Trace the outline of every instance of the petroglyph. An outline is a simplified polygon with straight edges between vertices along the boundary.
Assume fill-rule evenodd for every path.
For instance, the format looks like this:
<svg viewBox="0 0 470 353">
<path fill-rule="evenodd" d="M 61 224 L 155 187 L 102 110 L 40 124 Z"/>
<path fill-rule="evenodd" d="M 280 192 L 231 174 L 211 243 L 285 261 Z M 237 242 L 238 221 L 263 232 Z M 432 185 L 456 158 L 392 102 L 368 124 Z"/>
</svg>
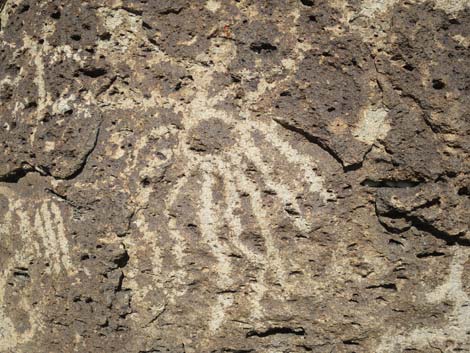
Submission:
<svg viewBox="0 0 470 353">
<path fill-rule="evenodd" d="M 399 0 L 379 0 L 375 1 L 371 0 L 363 0 L 361 6 L 362 4 L 362 9 L 361 14 L 372 17 L 379 13 L 383 13 L 390 9 L 395 5 L 399 3 Z M 436 8 L 441 9 L 449 13 L 454 13 L 462 10 L 470 6 L 470 0 L 434 0 L 435 6 Z M 427 0 L 417 0 L 417 2 L 425 3 Z"/>
<path fill-rule="evenodd" d="M 327 0 L 258 1 L 184 0 L 165 1 L 95 0 L 76 2 L 8 0 L 1 11 L 0 126 L 0 345 L 1 353 L 88 352 L 335 352 L 468 351 L 469 290 L 468 175 L 468 45 L 470 17 L 468 0 L 364 1 Z"/>
<path fill-rule="evenodd" d="M 335 197 L 323 187 L 323 179 L 316 174 L 313 168 L 316 164 L 311 156 L 303 155 L 280 137 L 280 127 L 267 117 L 267 122 L 255 120 L 249 111 L 240 112 L 241 117 L 217 107 L 230 94 L 230 90 L 224 90 L 211 97 L 207 90 L 216 73 L 224 72 L 234 54 L 234 49 L 231 43 L 222 43 L 217 40 L 212 48 L 214 67 L 210 70 L 204 66 L 192 65 L 192 75 L 200 84 L 187 109 L 173 100 L 174 109 L 182 112 L 184 130 L 178 133 L 179 144 L 174 154 L 176 159 L 184 163 L 185 174 L 171 190 L 167 202 L 168 210 L 185 191 L 185 187 L 190 181 L 190 174 L 203 175 L 202 187 L 198 189 L 201 201 L 192 205 L 195 210 L 199 208 L 200 215 L 197 224 L 201 230 L 201 240 L 207 242 L 217 263 L 215 268 L 221 290 L 230 286 L 230 258 L 226 255 L 227 249 L 217 238 L 217 223 L 215 214 L 224 214 L 229 223 L 233 236 L 230 241 L 250 260 L 262 267 L 257 276 L 257 281 L 250 286 L 255 290 L 251 301 L 253 308 L 253 317 L 262 318 L 262 310 L 259 304 L 265 292 L 265 275 L 269 268 L 282 286 L 285 282 L 285 269 L 279 252 L 272 236 L 270 218 L 264 209 L 259 187 L 245 175 L 247 167 L 245 161 L 252 163 L 260 173 L 261 179 L 273 192 L 283 207 L 293 209 L 288 212 L 283 211 L 284 215 L 291 219 L 300 232 L 308 232 L 315 223 L 314 215 L 305 216 L 298 206 L 296 194 L 279 174 L 274 172 L 275 160 L 267 157 L 254 142 L 255 134 L 261 134 L 262 138 L 291 164 L 293 168 L 297 168 L 309 192 L 320 194 L 323 200 Z M 240 235 L 244 229 L 238 217 L 233 214 L 240 197 L 237 188 L 249 194 L 252 212 L 265 242 L 266 254 L 256 254 L 240 241 Z M 193 130 L 210 120 L 219 120 L 228 126 L 227 132 L 218 136 L 214 136 L 214 143 L 221 147 L 211 152 L 199 152 L 191 147 Z M 178 220 L 168 214 L 169 221 L 168 228 L 174 243 L 173 250 L 180 268 L 174 274 L 179 283 L 184 283 L 184 249 L 188 246 L 178 228 Z M 224 312 L 233 300 L 230 294 L 224 293 L 218 295 L 213 310 L 213 318 L 209 324 L 209 329 L 214 332 L 223 322 Z M 215 191 L 213 179 L 216 175 L 220 176 L 225 189 L 224 202 L 214 203 L 211 193 Z M 248 98 L 253 103 L 267 91 L 263 85 Z M 227 133 L 232 135 L 237 144 L 226 144 L 230 139 Z M 288 177 L 293 170 L 286 170 L 284 177 Z M 220 209 L 224 205 L 228 205 L 227 209 Z M 182 296 L 184 292 L 172 294 Z M 206 143 L 211 141 L 202 139 Z"/>
<path fill-rule="evenodd" d="M 0 311 L 1 323 L 0 347 L 6 351 L 31 340 L 42 325 L 42 315 L 34 309 L 31 310 L 31 301 L 41 301 L 29 292 L 23 294 L 24 296 L 19 304 L 22 310 L 28 311 L 29 329 L 21 331 L 14 328 L 12 321 L 6 314 L 4 301 L 6 297 L 6 292 L 10 290 L 11 283 L 7 286 L 7 281 L 17 269 L 28 265 L 31 259 L 44 259 L 49 265 L 47 271 L 52 275 L 73 275 L 74 269 L 69 254 L 70 250 L 63 219 L 63 212 L 54 201 L 30 200 L 23 198 L 7 187 L 0 186 L 0 195 L 8 199 L 9 207 L 7 212 L 0 221 L 0 237 L 5 245 L 12 241 L 11 234 L 19 234 L 21 238 L 21 250 L 5 261 L 0 282 Z"/>
<path fill-rule="evenodd" d="M 219 328 L 224 318 L 224 314 L 227 307 L 231 304 L 232 300 L 229 294 L 225 293 L 229 288 L 231 284 L 231 273 L 232 269 L 228 259 L 227 249 L 224 247 L 223 243 L 218 240 L 219 225 L 217 221 L 220 217 L 214 210 L 213 190 L 214 186 L 213 166 L 208 161 L 202 165 L 203 177 L 200 194 L 199 219 L 203 239 L 211 249 L 211 253 L 215 258 L 217 262 L 215 266 L 218 278 L 217 281 L 219 288 L 219 294 L 213 309 L 212 317 L 209 323 L 209 328 L 213 333 Z"/>
<path fill-rule="evenodd" d="M 428 349 L 443 344 L 450 344 L 467 343 L 468 329 L 470 326 L 470 299 L 466 291 L 463 289 L 462 278 L 465 263 L 469 258 L 470 253 L 468 249 L 461 248 L 457 248 L 454 254 L 450 265 L 448 278 L 445 282 L 426 295 L 426 300 L 431 304 L 437 304 L 447 301 L 452 302 L 453 309 L 448 315 L 447 322 L 441 328 L 427 327 L 423 327 L 417 328 L 408 333 L 390 334 L 382 340 L 382 342 L 377 351 L 385 353 L 400 352 L 411 348 Z"/>
<path fill-rule="evenodd" d="M 232 93 L 230 87 L 213 94 L 209 90 L 218 73 L 227 73 L 227 68 L 236 54 L 236 48 L 231 42 L 218 38 L 214 38 L 207 55 L 201 55 L 199 60 L 214 62 L 211 67 L 195 62 L 187 63 L 194 85 L 184 89 L 191 97 L 188 104 L 167 96 L 163 102 L 155 91 L 150 98 L 142 98 L 117 103 L 122 107 L 139 107 L 142 101 L 147 110 L 158 101 L 183 116 L 182 123 L 184 128 L 180 130 L 166 130 L 162 127 L 156 136 L 177 137 L 178 145 L 173 149 L 162 151 L 164 155 L 173 158 L 185 172 L 173 186 L 165 199 L 167 227 L 172 243 L 171 249 L 177 265 L 166 277 L 175 284 L 168 294 L 170 302 L 176 304 L 176 298 L 184 296 L 187 289 L 185 285 L 186 250 L 190 246 L 174 213 L 177 200 L 186 194 L 189 186 L 195 182 L 192 175 L 203 175 L 206 179 L 197 191 L 200 201 L 190 205 L 194 209 L 206 210 L 205 216 L 200 216 L 196 224 L 201 230 L 201 241 L 207 242 L 218 263 L 215 268 L 222 288 L 230 285 L 230 258 L 223 253 L 229 251 L 217 238 L 217 226 L 206 219 L 215 213 L 225 216 L 233 233 L 229 243 L 239 249 L 250 261 L 261 267 L 256 282 L 249 285 L 255 293 L 250 303 L 257 309 L 252 312 L 255 317 L 262 317 L 259 303 L 266 289 L 265 280 L 266 271 L 271 267 L 280 284 L 285 282 L 285 273 L 279 253 L 272 238 L 269 216 L 265 213 L 259 187 L 245 176 L 246 161 L 253 163 L 261 174 L 261 179 L 275 194 L 280 203 L 283 215 L 291 219 L 300 231 L 305 232 L 314 227 L 315 214 L 304 215 L 298 204 L 297 193 L 283 178 L 289 178 L 293 169 L 283 170 L 282 177 L 275 169 L 276 160 L 268 156 L 254 140 L 258 134 L 266 146 L 274 149 L 285 158 L 291 167 L 299 170 L 299 175 L 308 192 L 319 195 L 324 201 L 334 198 L 334 194 L 323 186 L 325 180 L 315 173 L 316 161 L 312 157 L 297 150 L 281 137 L 282 130 L 268 114 L 262 121 L 245 108 L 231 113 L 219 107 Z M 252 210 L 266 244 L 267 254 L 260 254 L 252 251 L 239 239 L 244 230 L 240 218 L 233 214 L 239 199 L 239 188 L 250 194 Z M 216 331 L 224 319 L 224 312 L 232 301 L 231 294 L 223 293 L 217 296 L 213 317 L 209 324 L 211 331 Z M 269 92 L 272 86 L 262 78 L 256 89 L 246 97 L 247 106 L 253 105 Z M 197 135 L 199 130 L 203 131 L 206 122 L 212 126 L 218 121 L 228 127 L 225 132 L 219 135 L 215 134 L 210 140 Z M 214 203 L 210 194 L 216 190 L 212 181 L 216 175 L 221 176 L 225 191 L 224 202 Z M 145 136 L 134 150 L 134 157 L 124 173 L 131 173 L 141 157 L 141 152 L 149 143 L 149 138 Z M 132 32 L 142 31 L 135 24 L 137 17 L 120 10 L 119 21 L 128 24 Z M 161 252 L 156 241 L 148 240 L 155 248 L 154 274 L 161 277 Z M 149 58 L 149 62 L 173 62 L 175 60 L 157 49 Z M 193 146 L 195 137 L 206 143 L 211 141 L 219 147 L 213 151 L 210 146 L 202 146 L 207 152 L 199 151 Z M 141 232 L 148 234 L 146 238 L 158 237 L 158 233 L 145 230 L 145 223 L 141 217 L 136 223 Z M 301 42 L 296 50 L 299 54 L 308 48 Z M 143 175 L 151 174 L 152 167 L 147 167 Z M 105 19 L 106 26 L 111 29 L 110 19 Z M 112 158 L 122 158 L 122 152 Z M 224 205 L 228 205 L 227 209 L 219 209 Z M 152 168 L 158 168 L 158 161 Z"/>
<path fill-rule="evenodd" d="M 53 259 L 52 269 L 55 273 L 59 273 L 64 270 L 68 272 L 72 271 L 72 265 L 68 254 L 69 250 L 69 246 L 66 236 L 61 212 L 58 206 L 53 202 L 43 202 L 41 206 L 39 206 L 34 217 L 34 226 L 30 225 L 42 240 L 43 244 L 43 250 L 46 257 Z"/>
<path fill-rule="evenodd" d="M 34 201 L 30 202 L 21 198 L 6 187 L 0 187 L 0 194 L 5 195 L 9 199 L 10 205 L 9 211 L 2 222 L 5 229 L 17 229 L 25 245 L 25 249 L 33 252 L 35 256 L 44 256 L 51 260 L 51 270 L 57 274 L 64 271 L 69 274 L 73 273 L 73 266 L 69 254 L 69 245 L 63 218 L 63 210 L 53 201 Z"/>
</svg>

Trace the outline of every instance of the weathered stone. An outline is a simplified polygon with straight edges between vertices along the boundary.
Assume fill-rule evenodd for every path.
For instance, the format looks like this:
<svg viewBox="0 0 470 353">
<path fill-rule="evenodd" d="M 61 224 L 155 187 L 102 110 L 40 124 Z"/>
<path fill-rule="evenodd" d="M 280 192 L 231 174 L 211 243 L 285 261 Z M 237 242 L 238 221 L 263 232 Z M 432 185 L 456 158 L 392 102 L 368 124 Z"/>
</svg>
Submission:
<svg viewBox="0 0 470 353">
<path fill-rule="evenodd" d="M 0 353 L 125 352 L 443 352 L 470 351 L 469 213 L 470 129 L 470 6 L 467 0 L 362 0 L 120 1 L 2 0 L 0 7 Z"/>
</svg>

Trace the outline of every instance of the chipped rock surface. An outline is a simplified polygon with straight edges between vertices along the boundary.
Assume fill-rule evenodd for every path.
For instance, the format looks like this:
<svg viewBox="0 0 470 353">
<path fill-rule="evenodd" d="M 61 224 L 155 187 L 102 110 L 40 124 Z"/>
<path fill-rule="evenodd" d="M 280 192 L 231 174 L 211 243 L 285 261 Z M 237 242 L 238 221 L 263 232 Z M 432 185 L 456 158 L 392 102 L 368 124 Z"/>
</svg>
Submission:
<svg viewBox="0 0 470 353">
<path fill-rule="evenodd" d="M 470 352 L 470 2 L 466 0 L 226 0 L 102 0 L 68 1 L 1 0 L 0 27 L 0 353 L 18 353 L 284 352 Z"/>
</svg>

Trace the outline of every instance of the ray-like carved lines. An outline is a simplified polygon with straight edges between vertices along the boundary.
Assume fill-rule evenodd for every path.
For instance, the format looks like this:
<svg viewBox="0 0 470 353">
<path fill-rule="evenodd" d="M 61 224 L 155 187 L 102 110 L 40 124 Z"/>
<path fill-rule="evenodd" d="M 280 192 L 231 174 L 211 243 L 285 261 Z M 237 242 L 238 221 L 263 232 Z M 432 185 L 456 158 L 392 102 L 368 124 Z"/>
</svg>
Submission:
<svg viewBox="0 0 470 353">
<path fill-rule="evenodd" d="M 175 215 L 171 214 L 171 210 L 178 198 L 180 191 L 188 182 L 188 177 L 185 175 L 178 179 L 175 186 L 169 194 L 166 202 L 165 203 L 165 214 L 168 220 L 168 228 L 169 234 L 173 241 L 172 252 L 176 261 L 178 268 L 171 272 L 170 277 L 174 277 L 176 284 L 180 286 L 184 284 L 185 273 L 184 266 L 184 248 L 187 247 L 187 243 L 184 237 L 179 232 Z M 180 289 L 174 288 L 171 291 L 170 302 L 174 304 L 177 296 L 185 295 L 186 289 L 184 287 Z M 191 169 L 187 171 L 190 173 Z"/>
<path fill-rule="evenodd" d="M 323 188 L 323 179 L 315 174 L 309 165 L 315 165 L 311 158 L 297 152 L 289 143 L 278 136 L 276 126 L 251 120 L 251 112 L 240 111 L 240 115 L 246 116 L 246 120 L 236 119 L 230 114 L 216 107 L 229 94 L 229 90 L 223 90 L 213 97 L 209 97 L 207 89 L 216 71 L 225 72 L 224 62 L 217 61 L 216 69 L 209 70 L 205 67 L 193 66 L 193 75 L 202 84 L 188 106 L 183 108 L 177 101 L 173 101 L 174 108 L 186 116 L 183 122 L 185 129 L 180 136 L 177 152 L 184 160 L 186 176 L 197 170 L 203 173 L 201 196 L 201 213 L 204 209 L 205 215 L 200 217 L 202 235 L 206 240 L 216 258 L 219 284 L 227 287 L 230 283 L 228 262 L 223 253 L 223 246 L 217 239 L 217 225 L 206 221 L 214 216 L 212 195 L 214 166 L 207 159 L 204 163 L 202 158 L 187 147 L 186 132 L 201 122 L 213 118 L 222 119 L 239 133 L 241 138 L 237 145 L 243 153 L 231 148 L 222 152 L 222 157 L 211 155 L 212 160 L 223 179 L 227 208 L 223 214 L 228 221 L 234 235 L 230 240 L 249 260 L 261 265 L 257 282 L 252 284 L 255 293 L 253 317 L 262 318 L 262 309 L 260 302 L 267 290 L 264 283 L 267 269 L 273 268 L 275 277 L 280 284 L 285 283 L 286 276 L 282 260 L 271 233 L 271 225 L 264 208 L 261 194 L 255 182 L 249 180 L 240 169 L 241 159 L 240 152 L 260 170 L 263 179 L 269 187 L 276 191 L 278 197 L 284 204 L 294 208 L 296 215 L 288 214 L 297 228 L 302 231 L 307 231 L 311 228 L 302 215 L 295 193 L 287 186 L 273 178 L 274 172 L 272 165 L 273 159 L 265 160 L 261 151 L 253 142 L 252 130 L 261 132 L 270 144 L 291 163 L 299 167 L 303 173 L 302 178 L 308 183 L 310 192 L 319 192 L 323 199 L 329 196 Z M 266 256 L 254 253 L 239 240 L 243 229 L 240 219 L 233 212 L 240 200 L 234 186 L 249 192 L 252 211 L 264 239 L 267 251 Z M 178 229 L 177 219 L 168 212 L 179 196 L 182 188 L 188 184 L 188 177 L 183 175 L 169 195 L 166 204 L 166 211 L 170 235 L 174 242 L 173 252 L 180 268 L 174 272 L 178 283 L 183 284 L 185 275 L 184 262 L 184 250 L 188 245 Z M 215 331 L 222 324 L 225 310 L 231 303 L 231 296 L 218 297 L 210 325 L 211 331 Z M 252 104 L 265 92 L 269 85 L 265 84 L 249 99 Z M 233 49 L 229 45 L 223 51 L 232 53 Z M 185 292 L 174 291 L 172 295 L 181 295 Z"/>
<path fill-rule="evenodd" d="M 49 203 L 50 210 L 49 217 L 49 221 L 51 225 L 55 225 L 55 233 L 54 231 L 56 242 L 56 246 L 60 252 L 61 263 L 64 267 L 67 272 L 71 271 L 73 267 L 69 254 L 69 244 L 65 234 L 65 228 L 61 211 L 57 204 L 53 202 Z"/>
<path fill-rule="evenodd" d="M 9 350 L 22 343 L 30 341 L 34 336 L 36 332 L 44 327 L 40 313 L 34 310 L 29 312 L 29 320 L 30 328 L 22 332 L 15 330 L 13 323 L 5 314 L 4 298 L 6 281 L 11 274 L 15 266 L 31 256 L 51 258 L 55 274 L 63 268 L 70 270 L 71 264 L 68 252 L 68 245 L 65 236 L 65 229 L 59 207 L 51 202 L 49 211 L 47 202 L 43 202 L 36 212 L 32 211 L 35 216 L 32 220 L 30 216 L 31 211 L 25 203 L 17 200 L 17 196 L 11 190 L 0 186 L 0 193 L 8 197 L 9 201 L 9 209 L 0 224 L 0 238 L 9 237 L 16 233 L 14 227 L 16 223 L 19 235 L 24 243 L 21 251 L 15 252 L 14 256 L 6 261 L 4 268 L 0 277 L 0 350 Z M 22 296 L 20 305 L 26 310 L 31 308 L 28 300 L 29 296 Z M 34 232 L 38 232 L 40 239 L 35 238 Z M 40 241 L 45 250 L 41 252 Z M 18 217 L 16 222 L 14 216 Z"/>
<path fill-rule="evenodd" d="M 162 267 L 162 255 L 161 250 L 158 243 L 157 234 L 149 229 L 149 226 L 145 216 L 142 212 L 137 212 L 135 223 L 140 232 L 143 234 L 145 239 L 148 239 L 153 250 L 153 255 L 151 259 L 152 267 L 152 271 L 153 275 L 157 276 L 157 278 L 161 275 Z"/>
<path fill-rule="evenodd" d="M 152 273 L 159 279 L 162 272 L 162 252 L 157 237 L 159 231 L 151 230 L 144 214 L 140 210 L 147 208 L 151 193 L 151 188 L 138 188 L 135 198 L 135 201 L 138 206 L 134 223 L 143 235 L 145 240 L 149 242 L 154 251 L 151 259 L 152 267 Z M 135 144 L 136 148 L 132 153 L 132 163 L 126 167 L 124 172 L 127 178 L 130 178 L 132 173 L 136 168 L 142 154 L 142 150 L 150 142 L 147 135 Z M 139 172 L 139 177 L 147 176 L 151 175 L 151 171 L 156 169 L 166 162 L 158 158 L 154 158 L 147 163 L 145 168 Z M 170 233 L 174 231 L 176 226 L 172 222 L 173 217 L 169 212 L 170 208 L 176 200 L 177 195 L 173 191 L 166 200 L 165 205 L 165 215 L 168 219 L 169 225 L 171 222 Z M 170 128 L 162 127 L 152 130 L 151 134 L 160 138 L 168 138 L 171 134 Z M 172 248 L 178 265 L 182 265 L 182 251 L 178 247 L 178 243 Z M 173 149 L 165 149 L 159 151 L 167 156 L 173 156 Z M 184 178 L 179 185 L 177 185 L 174 191 L 178 192 L 185 182 Z M 157 286 L 161 286 L 160 282 Z"/>
<path fill-rule="evenodd" d="M 281 202 L 294 208 L 297 214 L 293 220 L 296 227 L 300 230 L 305 232 L 310 230 L 310 224 L 303 218 L 294 193 L 288 186 L 274 180 L 271 176 L 274 172 L 270 164 L 264 160 L 262 152 L 253 142 L 252 131 L 255 129 L 263 134 L 268 142 L 272 144 L 289 162 L 299 167 L 303 173 L 303 179 L 308 183 L 310 192 L 319 192 L 323 199 L 329 196 L 322 186 L 324 180 L 315 174 L 307 165 L 317 165 L 310 157 L 299 153 L 291 147 L 288 142 L 281 139 L 276 132 L 277 126 L 247 120 L 243 121 L 236 120 L 223 111 L 216 110 L 213 105 L 220 100 L 216 97 L 210 99 L 199 95 L 191 105 L 189 115 L 193 118 L 185 122 L 186 130 L 208 117 L 202 111 L 208 112 L 208 116 L 221 118 L 232 126 L 240 133 L 244 156 L 256 165 L 262 174 L 266 184 L 276 192 Z M 224 161 L 213 156 L 213 163 L 217 164 L 219 171 L 234 169 L 233 174 L 234 178 L 224 174 L 224 185 L 233 185 L 234 180 L 250 193 L 252 207 L 257 221 L 262 229 L 262 233 L 267 247 L 267 257 L 274 266 L 275 275 L 280 283 L 285 283 L 286 276 L 279 251 L 274 243 L 270 234 L 270 224 L 264 211 L 258 212 L 262 207 L 261 193 L 245 175 L 235 168 L 240 167 L 241 159 L 234 151 L 223 151 Z M 184 134 L 181 138 L 177 149 L 186 161 L 186 173 L 190 174 L 195 170 L 212 170 L 207 161 L 203 163 L 198 155 L 189 150 Z M 184 239 L 179 233 L 175 218 L 169 215 L 169 227 L 171 236 L 175 239 L 175 254 L 178 259 L 181 267 L 178 273 L 181 284 L 184 277 L 182 243 L 184 246 Z M 259 307 L 259 302 L 264 295 L 266 288 L 261 278 L 254 286 L 256 295 L 253 305 L 258 307 L 254 312 L 254 317 L 262 317 L 262 311 Z M 167 205 L 167 209 L 174 203 L 179 194 L 181 189 L 188 181 L 185 175 L 172 191 Z M 251 251 L 239 241 L 235 244 L 251 260 L 260 263 L 266 263 L 266 261 L 260 261 L 261 257 Z M 233 228 L 238 229 L 235 233 L 241 233 L 242 226 L 237 222 L 235 217 L 231 217 Z M 230 300 L 226 297 L 225 304 L 217 303 L 219 310 L 226 310 L 221 307 L 228 307 Z M 221 323 L 224 318 L 220 318 L 211 324 L 214 331 Z M 259 277 L 264 278 L 266 270 L 266 264 L 263 271 Z M 205 187 L 209 187 L 209 182 L 205 181 Z M 202 233 L 209 231 L 208 226 Z M 230 207 L 225 212 L 226 217 Z"/>
<path fill-rule="evenodd" d="M 268 142 L 274 146 L 286 159 L 289 162 L 300 168 L 304 174 L 302 177 L 309 186 L 309 190 L 313 193 L 319 193 L 323 200 L 331 199 L 334 196 L 323 188 L 323 178 L 317 175 L 308 165 L 316 165 L 316 163 L 311 157 L 296 151 L 288 142 L 283 140 L 277 135 L 276 126 L 254 121 L 239 121 L 227 116 L 225 112 L 221 112 L 220 116 L 224 116 L 223 120 L 231 125 L 240 134 L 241 140 L 240 145 L 244 151 L 245 156 L 258 168 L 266 182 L 267 186 L 271 188 L 277 192 L 278 196 L 285 206 L 289 204 L 293 207 L 297 214 L 294 218 L 294 225 L 301 231 L 308 232 L 311 228 L 307 221 L 301 217 L 301 212 L 294 192 L 288 186 L 274 180 L 270 176 L 275 174 L 273 168 L 263 157 L 267 157 L 254 143 L 252 135 L 252 130 L 260 131 Z M 230 156 L 231 151 L 223 153 Z"/>
<path fill-rule="evenodd" d="M 294 225 L 301 231 L 308 232 L 311 228 L 307 221 L 301 217 L 300 208 L 294 192 L 288 186 L 278 182 L 269 176 L 274 175 L 274 170 L 268 162 L 263 157 L 268 157 L 268 154 L 263 154 L 259 148 L 254 143 L 252 135 L 252 131 L 257 131 L 262 133 L 267 142 L 277 149 L 278 152 L 285 157 L 287 161 L 300 168 L 303 173 L 302 179 L 309 185 L 309 191 L 313 193 L 319 193 L 323 201 L 333 198 L 335 196 L 323 187 L 323 177 L 318 176 L 310 166 L 316 166 L 317 164 L 311 157 L 297 151 L 286 141 L 279 137 L 277 130 L 279 127 L 272 123 L 270 124 L 258 121 L 238 121 L 233 118 L 227 116 L 225 112 L 221 112 L 220 116 L 224 116 L 224 120 L 233 127 L 240 134 L 241 140 L 240 146 L 245 150 L 245 155 L 262 173 L 267 185 L 278 193 L 278 196 L 285 205 L 289 204 L 293 207 L 297 214 L 294 218 Z"/>
<path fill-rule="evenodd" d="M 275 276 L 280 280 L 281 284 L 284 282 L 285 276 L 285 271 L 282 264 L 283 262 L 277 247 L 271 233 L 271 225 L 268 219 L 268 215 L 264 207 L 261 194 L 255 183 L 247 178 L 245 174 L 238 171 L 236 173 L 239 185 L 244 190 L 250 195 L 250 202 L 253 214 L 260 228 L 265 241 L 266 250 L 267 254 L 266 254 L 268 261 L 274 269 Z"/>
<path fill-rule="evenodd" d="M 3 351 L 8 351 L 13 348 L 18 344 L 18 339 L 16 331 L 12 321 L 5 313 L 6 306 L 4 303 L 5 289 L 7 285 L 7 279 L 11 273 L 14 267 L 12 263 L 8 261 L 8 263 L 4 265 L 3 271 L 0 272 L 0 349 Z M 2 235 L 0 232 L 0 236 Z"/>
<path fill-rule="evenodd" d="M 32 241 L 30 240 L 35 238 L 31 236 L 32 230 L 31 223 L 29 216 L 26 211 L 21 208 L 23 207 L 20 207 L 16 209 L 16 215 L 18 216 L 19 220 L 19 228 L 21 236 L 24 240 L 30 242 L 34 248 L 36 254 L 40 255 L 41 253 L 40 247 L 38 242 L 36 241 Z"/>
<path fill-rule="evenodd" d="M 34 222 L 35 230 L 41 238 L 43 242 L 44 252 L 47 257 L 53 259 L 51 266 L 54 273 L 61 273 L 62 268 L 68 272 L 72 269 L 71 261 L 68 252 L 69 245 L 65 235 L 65 230 L 60 210 L 54 203 L 50 203 L 48 208 L 48 203 L 44 202 L 40 208 L 36 212 Z"/>
<path fill-rule="evenodd" d="M 260 265 L 260 269 L 257 275 L 257 281 L 249 284 L 255 293 L 255 295 L 252 301 L 253 316 L 260 319 L 262 315 L 262 309 L 260 303 L 267 289 L 264 283 L 264 279 L 267 267 L 267 263 L 264 257 L 250 250 L 240 239 L 243 229 L 240 218 L 237 215 L 236 210 L 242 204 L 236 187 L 237 185 L 237 181 L 232 171 L 230 165 L 226 165 L 219 159 L 217 162 L 217 166 L 220 174 L 223 175 L 224 197 L 225 197 L 226 209 L 224 213 L 224 218 L 233 234 L 229 234 L 230 242 L 250 261 Z"/>
<path fill-rule="evenodd" d="M 15 329 L 11 320 L 5 313 L 6 307 L 4 303 L 5 289 L 7 284 L 7 280 L 11 272 L 13 266 L 10 260 L 7 263 L 3 265 L 3 269 L 0 273 L 0 349 L 7 351 L 9 349 L 14 348 L 17 344 L 17 338 L 15 333 Z M 0 224 L 0 239 L 10 236 L 12 229 L 12 210 L 8 210 Z M 1 186 L 0 191 L 2 191 Z"/>
<path fill-rule="evenodd" d="M 264 133 L 267 140 L 290 162 L 300 167 L 309 186 L 310 192 L 319 192 L 323 199 L 332 196 L 323 189 L 323 179 L 315 174 L 313 170 L 308 168 L 309 163 L 317 165 L 310 157 L 299 153 L 291 147 L 289 143 L 279 138 L 276 132 L 276 127 L 247 121 L 242 128 L 237 129 L 242 135 L 242 144 L 244 148 L 244 156 L 256 165 L 262 173 L 267 185 L 275 190 L 283 203 L 298 206 L 295 196 L 288 187 L 275 181 L 268 176 L 274 173 L 269 163 L 263 160 L 261 152 L 258 147 L 254 145 L 248 126 Z M 225 153 L 229 156 L 229 161 L 226 166 L 219 162 L 219 169 L 229 170 L 234 166 L 234 178 L 230 176 L 231 171 L 225 175 L 224 182 L 226 189 L 231 188 L 225 195 L 236 194 L 233 186 L 234 182 L 250 194 L 250 201 L 256 219 L 262 230 L 262 234 L 265 240 L 267 249 L 267 256 L 269 263 L 274 264 L 274 272 L 280 283 L 285 283 L 286 277 L 280 254 L 270 234 L 271 226 L 263 209 L 261 194 L 254 183 L 247 178 L 244 174 L 237 169 L 241 164 L 241 159 L 236 153 Z M 263 283 L 267 265 L 265 261 L 260 261 L 260 256 L 252 252 L 239 241 L 235 245 L 252 261 L 264 263 L 263 272 L 259 274 L 260 280 L 254 286 L 256 296 L 253 300 L 254 312 L 253 316 L 258 318 L 262 317 L 262 309 L 259 304 L 267 289 Z M 231 218 L 231 225 L 238 239 L 242 231 L 241 222 L 232 214 L 236 203 L 232 197 L 226 195 L 227 203 L 226 218 Z M 310 227 L 305 220 L 299 217 L 293 222 L 300 231 L 308 231 Z M 228 211 L 232 216 L 228 217 Z"/>
<path fill-rule="evenodd" d="M 318 176 L 310 166 L 316 166 L 317 162 L 308 155 L 300 153 L 291 146 L 290 143 L 280 138 L 277 132 L 278 126 L 272 122 L 268 123 L 254 122 L 250 122 L 250 126 L 254 129 L 256 129 L 264 134 L 265 139 L 275 147 L 290 163 L 294 164 L 302 170 L 304 174 L 304 179 L 309 185 L 310 192 L 315 193 L 319 193 L 323 201 L 334 197 L 331 192 L 326 191 L 323 185 L 324 181 L 322 177 Z"/>
<path fill-rule="evenodd" d="M 224 213 L 224 218 L 228 224 L 233 234 L 233 235 L 230 239 L 234 246 L 240 250 L 248 259 L 256 263 L 264 263 L 263 257 L 249 249 L 240 239 L 243 229 L 240 218 L 236 214 L 237 208 L 242 204 L 236 187 L 237 183 L 236 178 L 235 178 L 230 165 L 225 165 L 221 160 L 217 160 L 217 165 L 219 173 L 223 176 L 224 195 L 227 208 Z"/>
<path fill-rule="evenodd" d="M 273 270 L 275 278 L 279 281 L 281 285 L 285 282 L 285 271 L 283 267 L 282 260 L 278 249 L 271 234 L 271 227 L 267 217 L 267 214 L 263 206 L 261 194 L 255 183 L 248 179 L 244 173 L 238 169 L 242 164 L 242 160 L 240 156 L 233 154 L 232 159 L 235 163 L 232 172 L 235 177 L 238 188 L 249 195 L 252 213 L 256 221 L 260 228 L 261 234 L 264 240 L 266 249 L 266 259 L 264 263 L 263 269 L 259 275 L 261 279 L 257 283 L 252 285 L 255 289 L 255 296 L 252 301 L 253 307 L 252 318 L 262 318 L 263 314 L 263 309 L 260 303 L 267 289 L 264 283 L 264 278 L 269 267 Z"/>
<path fill-rule="evenodd" d="M 213 199 L 214 181 L 214 169 L 211 161 L 205 161 L 201 166 L 203 178 L 200 195 L 200 201 L 199 220 L 201 231 L 203 238 L 209 246 L 213 255 L 216 259 L 217 283 L 220 292 L 217 295 L 216 303 L 212 309 L 212 317 L 209 322 L 209 330 L 214 333 L 221 325 L 224 319 L 226 309 L 233 303 L 233 294 L 225 292 L 232 285 L 231 272 L 231 266 L 230 261 L 226 255 L 227 250 L 223 243 L 218 238 L 217 233 L 219 230 L 219 218 L 213 208 L 215 204 Z"/>
<path fill-rule="evenodd" d="M 250 135 L 250 132 L 243 132 L 242 139 L 242 144 L 244 147 L 245 152 L 244 153 L 247 159 L 250 160 L 263 175 L 263 179 L 268 187 L 274 190 L 284 206 L 291 205 L 294 209 L 296 213 L 293 220 L 296 227 L 301 231 L 307 232 L 311 229 L 306 220 L 301 217 L 301 212 L 294 194 L 288 187 L 280 182 L 275 181 L 271 176 L 275 173 L 270 164 L 266 161 L 258 147 L 254 143 Z"/>
</svg>

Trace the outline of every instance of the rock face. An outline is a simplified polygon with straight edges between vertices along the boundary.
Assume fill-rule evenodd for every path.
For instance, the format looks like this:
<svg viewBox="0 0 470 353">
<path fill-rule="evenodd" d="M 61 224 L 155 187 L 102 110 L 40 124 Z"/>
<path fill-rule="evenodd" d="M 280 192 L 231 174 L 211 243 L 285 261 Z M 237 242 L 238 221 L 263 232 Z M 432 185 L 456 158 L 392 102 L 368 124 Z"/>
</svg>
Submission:
<svg viewBox="0 0 470 353">
<path fill-rule="evenodd" d="M 128 352 L 133 353 L 172 352 L 470 352 L 470 135 L 470 5 L 468 1 L 330 0 L 106 0 L 66 1 L 3 0 L 0 21 L 0 353 Z"/>
</svg>

